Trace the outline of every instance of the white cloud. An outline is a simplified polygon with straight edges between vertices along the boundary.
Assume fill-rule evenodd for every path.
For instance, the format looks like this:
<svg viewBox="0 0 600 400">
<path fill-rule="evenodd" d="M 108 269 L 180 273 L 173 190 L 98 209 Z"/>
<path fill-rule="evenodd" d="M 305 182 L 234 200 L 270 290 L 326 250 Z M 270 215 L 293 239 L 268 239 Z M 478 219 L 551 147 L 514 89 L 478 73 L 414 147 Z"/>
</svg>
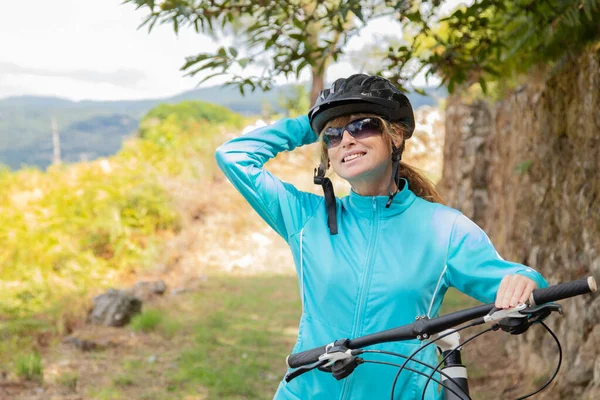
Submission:
<svg viewBox="0 0 600 400">
<path fill-rule="evenodd" d="M 63 70 L 23 67 L 13 63 L 0 62 L 0 75 L 6 74 L 19 75 L 30 75 L 44 77 L 60 77 L 73 79 L 87 82 L 106 83 L 128 87 L 135 87 L 138 82 L 145 77 L 145 72 L 138 70 L 121 68 L 117 70 L 110 72 L 87 70 Z"/>
</svg>

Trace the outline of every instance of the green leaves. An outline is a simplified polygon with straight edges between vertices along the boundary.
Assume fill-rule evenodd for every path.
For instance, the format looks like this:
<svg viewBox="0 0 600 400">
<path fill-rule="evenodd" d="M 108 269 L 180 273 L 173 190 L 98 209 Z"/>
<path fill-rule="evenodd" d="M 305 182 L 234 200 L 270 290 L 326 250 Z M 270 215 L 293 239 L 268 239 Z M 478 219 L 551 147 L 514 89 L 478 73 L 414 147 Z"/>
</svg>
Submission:
<svg viewBox="0 0 600 400">
<path fill-rule="evenodd" d="M 483 93 L 486 94 L 487 94 L 487 84 L 484 78 L 482 77 L 480 78 L 479 79 L 479 83 Z"/>
<path fill-rule="evenodd" d="M 253 64 L 264 66 L 260 77 L 231 78 L 230 84 L 240 85 L 240 92 L 258 87 L 269 87 L 272 80 L 279 75 L 299 74 L 302 69 L 312 65 L 316 73 L 324 73 L 325 67 L 346 53 L 349 39 L 375 18 L 394 15 L 402 26 L 404 46 L 394 46 L 382 57 L 379 70 L 366 72 L 383 74 L 404 87 L 420 73 L 439 76 L 450 90 L 478 83 L 485 93 L 489 82 L 512 78 L 539 63 L 551 63 L 567 52 L 576 51 L 587 43 L 600 37 L 600 0 L 557 0 L 539 1 L 479 0 L 467 6 L 461 5 L 446 17 L 440 19 L 438 15 L 442 1 L 424 0 L 417 2 L 382 0 L 336 0 L 283 2 L 214 0 L 164 0 L 156 7 L 154 0 L 125 0 L 149 12 L 142 25 L 152 30 L 156 23 L 171 24 L 176 34 L 187 25 L 199 32 L 215 34 L 215 26 L 225 33 L 235 32 L 237 47 L 220 48 L 215 54 L 206 53 L 187 60 L 182 69 L 193 75 L 201 71 L 212 71 L 209 77 L 228 73 L 235 64 L 243 68 Z M 238 49 L 243 49 L 244 57 L 240 57 Z"/>
</svg>

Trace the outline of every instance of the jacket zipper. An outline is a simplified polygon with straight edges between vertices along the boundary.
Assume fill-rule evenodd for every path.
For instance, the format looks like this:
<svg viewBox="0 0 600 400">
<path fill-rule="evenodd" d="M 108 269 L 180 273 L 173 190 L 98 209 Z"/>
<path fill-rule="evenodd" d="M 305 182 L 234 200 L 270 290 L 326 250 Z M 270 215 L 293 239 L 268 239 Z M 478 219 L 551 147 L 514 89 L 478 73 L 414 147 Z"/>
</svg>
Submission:
<svg viewBox="0 0 600 400">
<path fill-rule="evenodd" d="M 363 275 L 359 289 L 359 295 L 358 308 L 354 322 L 351 339 L 357 336 L 363 317 L 364 305 L 368 291 L 366 285 L 370 280 L 373 258 L 375 244 L 377 243 L 377 237 L 379 221 L 378 215 L 376 198 L 374 196 L 372 200 L 373 216 L 373 220 L 374 222 L 372 230 L 371 241 L 370 241 Z M 343 400 L 348 398 L 348 392 L 349 388 L 352 384 L 354 375 L 350 375 L 345 381 L 341 392 L 340 399 Z"/>
</svg>

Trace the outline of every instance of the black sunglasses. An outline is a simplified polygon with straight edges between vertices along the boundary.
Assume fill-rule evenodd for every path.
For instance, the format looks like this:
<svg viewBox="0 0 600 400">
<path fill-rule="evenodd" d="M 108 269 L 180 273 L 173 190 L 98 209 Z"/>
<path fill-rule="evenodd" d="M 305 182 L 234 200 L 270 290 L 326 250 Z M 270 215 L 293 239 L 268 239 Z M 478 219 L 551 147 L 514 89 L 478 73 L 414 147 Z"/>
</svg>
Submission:
<svg viewBox="0 0 600 400">
<path fill-rule="evenodd" d="M 323 140 L 328 148 L 332 148 L 337 146 L 341 143 L 344 131 L 347 131 L 350 135 L 356 139 L 362 139 L 371 136 L 381 134 L 383 131 L 383 122 L 378 118 L 365 117 L 350 122 L 342 127 L 329 127 L 324 130 L 323 135 Z"/>
</svg>

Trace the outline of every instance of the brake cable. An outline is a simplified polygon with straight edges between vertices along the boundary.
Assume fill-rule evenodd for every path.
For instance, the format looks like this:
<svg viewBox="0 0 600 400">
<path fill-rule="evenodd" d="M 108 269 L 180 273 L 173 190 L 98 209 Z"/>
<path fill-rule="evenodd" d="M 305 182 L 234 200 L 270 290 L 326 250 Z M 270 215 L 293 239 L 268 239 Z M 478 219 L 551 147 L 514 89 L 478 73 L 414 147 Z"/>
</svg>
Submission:
<svg viewBox="0 0 600 400">
<path fill-rule="evenodd" d="M 397 367 L 401 367 L 401 365 L 399 364 L 381 361 L 369 360 L 363 360 L 363 363 L 371 363 L 376 364 L 387 365 Z M 458 397 L 462 398 L 456 390 L 448 386 L 441 381 L 434 378 L 432 380 L 448 390 Z M 428 376 L 425 373 L 408 367 L 404 367 L 405 370 L 424 376 Z M 428 367 L 432 369 L 432 366 L 428 365 Z M 471 398 L 467 396 L 469 398 L 466 400 L 471 400 Z M 448 378 L 451 379 L 453 378 Z"/>
<path fill-rule="evenodd" d="M 542 321 L 554 311 L 558 312 L 562 315 L 562 309 L 560 305 L 554 303 L 550 303 L 537 306 L 523 308 L 517 312 L 524 316 L 515 318 L 514 314 L 508 310 L 501 310 L 497 313 L 502 314 L 500 317 L 504 316 L 503 312 L 506 313 L 507 318 L 501 320 L 491 328 L 474 335 L 462 343 L 460 347 L 491 330 L 498 330 L 500 327 L 504 331 L 515 335 L 524 333 L 532 325 L 536 323 L 541 323 L 544 327 L 553 337 L 558 346 L 559 354 L 559 358 L 558 365 L 550 379 L 540 388 L 534 392 L 519 398 L 516 400 L 521 400 L 532 396 L 538 393 L 548 386 L 557 375 L 562 361 L 562 349 L 560 343 L 555 335 Z M 455 350 L 452 350 L 440 361 L 429 377 L 430 378 L 434 375 L 436 371 L 440 372 L 439 368 Z M 429 383 L 429 378 L 422 392 L 422 400 L 425 400 L 426 389 Z M 497 320 L 498 317 L 488 319 L 491 320 Z M 511 323 L 511 321 L 516 321 L 516 323 Z M 527 313 L 529 316 L 525 317 Z"/>
<path fill-rule="evenodd" d="M 435 380 L 431 377 L 437 372 L 441 373 L 440 366 L 453 354 L 456 349 L 448 352 L 448 354 L 439 362 L 435 368 L 428 377 L 428 379 L 423 389 L 422 394 L 422 400 L 426 399 L 425 398 L 426 390 L 428 385 L 431 380 Z M 482 335 L 491 331 L 497 331 L 500 327 L 497 323 L 491 327 L 473 335 L 458 346 L 462 349 L 468 343 Z"/>
<path fill-rule="evenodd" d="M 392 387 L 391 395 L 390 399 L 393 400 L 394 396 L 395 387 L 401 373 L 405 368 L 408 362 L 412 360 L 414 356 L 427 347 L 431 345 L 437 341 L 445 337 L 468 328 L 479 325 L 483 323 L 483 319 L 481 318 L 466 325 L 450 331 L 446 333 L 439 336 L 433 340 L 428 342 L 421 346 L 410 355 L 404 362 L 397 373 L 393 382 Z"/>
<path fill-rule="evenodd" d="M 527 396 L 519 397 L 517 400 L 525 399 L 534 395 L 538 393 L 544 389 L 554 380 L 558 373 L 562 362 L 562 348 L 560 343 L 555 333 L 542 321 L 538 321 L 546 330 L 552 336 L 556 343 L 558 348 L 559 356 L 558 362 L 553 374 L 547 382 L 541 387 L 534 392 L 526 395 Z"/>
<path fill-rule="evenodd" d="M 361 350 L 360 354 L 365 353 L 371 353 L 384 354 L 406 359 L 407 356 L 397 353 L 388 351 L 380 350 Z M 411 361 L 423 365 L 430 369 L 434 369 L 432 365 L 426 363 L 416 359 L 412 359 Z M 438 371 L 440 375 L 446 378 L 451 381 L 454 379 L 452 377 L 443 371 Z M 392 365 L 398 367 L 402 366 L 398 364 L 387 363 L 388 365 Z M 468 396 L 468 394 L 464 392 L 461 387 L 457 386 L 464 394 Z M 445 387 L 447 387 L 442 383 L 435 381 L 438 383 Z M 373 360 L 364 360 L 370 362 Z M 422 376 L 428 376 L 423 373 Z M 414 370 L 409 370 L 412 371 Z"/>
</svg>

